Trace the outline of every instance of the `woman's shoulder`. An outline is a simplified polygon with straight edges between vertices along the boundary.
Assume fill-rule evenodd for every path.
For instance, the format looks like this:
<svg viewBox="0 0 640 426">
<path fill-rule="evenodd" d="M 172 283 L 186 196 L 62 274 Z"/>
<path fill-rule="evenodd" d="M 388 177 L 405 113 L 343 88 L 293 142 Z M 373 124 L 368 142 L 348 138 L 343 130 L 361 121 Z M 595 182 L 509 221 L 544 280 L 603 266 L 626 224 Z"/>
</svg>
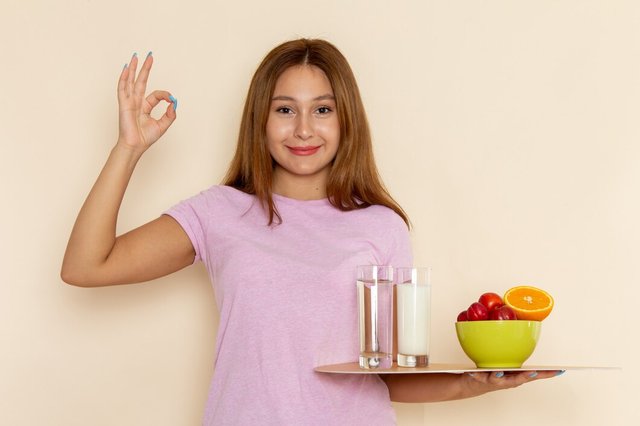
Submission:
<svg viewBox="0 0 640 426">
<path fill-rule="evenodd" d="M 235 188 L 224 185 L 213 185 L 178 203 L 178 205 L 187 205 L 196 211 L 204 210 L 209 212 L 213 209 L 238 208 L 245 208 L 253 202 L 254 196 L 243 192 Z"/>
<path fill-rule="evenodd" d="M 386 206 L 374 204 L 362 209 L 356 210 L 362 217 L 371 222 L 377 226 L 396 227 L 408 228 L 401 216 L 392 209 Z"/>
<path fill-rule="evenodd" d="M 233 187 L 225 185 L 215 184 L 203 190 L 193 197 L 196 198 L 201 198 L 209 200 L 217 200 L 240 201 L 250 201 L 254 199 L 254 196 L 241 191 Z"/>
</svg>

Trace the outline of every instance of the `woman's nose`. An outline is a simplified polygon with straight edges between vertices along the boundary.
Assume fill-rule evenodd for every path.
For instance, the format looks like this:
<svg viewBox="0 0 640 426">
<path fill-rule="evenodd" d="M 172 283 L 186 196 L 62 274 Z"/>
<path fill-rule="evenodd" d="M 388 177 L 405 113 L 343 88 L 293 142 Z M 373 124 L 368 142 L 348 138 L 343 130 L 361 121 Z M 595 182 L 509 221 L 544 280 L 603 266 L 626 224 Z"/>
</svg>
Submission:
<svg viewBox="0 0 640 426">
<path fill-rule="evenodd" d="M 313 128 L 310 122 L 310 118 L 304 114 L 298 116 L 296 125 L 295 134 L 296 137 L 302 140 L 306 140 L 313 136 Z"/>
</svg>

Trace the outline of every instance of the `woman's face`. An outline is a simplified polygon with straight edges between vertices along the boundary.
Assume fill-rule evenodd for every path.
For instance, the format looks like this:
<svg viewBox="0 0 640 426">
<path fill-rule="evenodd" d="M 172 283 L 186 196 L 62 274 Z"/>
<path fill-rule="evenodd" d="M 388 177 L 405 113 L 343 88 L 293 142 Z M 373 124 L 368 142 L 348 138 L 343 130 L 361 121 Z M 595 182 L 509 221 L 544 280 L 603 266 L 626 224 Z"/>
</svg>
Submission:
<svg viewBox="0 0 640 426">
<path fill-rule="evenodd" d="M 315 66 L 300 65 L 288 68 L 277 80 L 272 99 L 266 129 L 268 148 L 276 164 L 274 172 L 274 186 L 285 184 L 306 182 L 321 187 L 324 192 L 330 168 L 338 148 L 340 137 L 340 130 L 334 95 L 331 85 L 324 72 Z"/>
</svg>

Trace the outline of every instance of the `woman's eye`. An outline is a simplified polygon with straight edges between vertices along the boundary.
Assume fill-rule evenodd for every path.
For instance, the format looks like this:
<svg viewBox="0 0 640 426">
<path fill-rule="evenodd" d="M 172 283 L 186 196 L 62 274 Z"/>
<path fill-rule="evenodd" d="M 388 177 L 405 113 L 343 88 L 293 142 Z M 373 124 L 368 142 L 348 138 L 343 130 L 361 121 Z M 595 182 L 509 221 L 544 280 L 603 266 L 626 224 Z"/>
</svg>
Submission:
<svg viewBox="0 0 640 426">
<path fill-rule="evenodd" d="M 277 112 L 285 114 L 291 114 L 293 111 L 288 107 L 280 107 L 276 109 L 276 113 Z"/>
<path fill-rule="evenodd" d="M 322 106 L 324 107 L 319 107 L 317 110 L 318 113 L 322 114 L 326 114 L 331 112 L 332 111 L 331 108 L 330 108 L 326 106 Z"/>
</svg>

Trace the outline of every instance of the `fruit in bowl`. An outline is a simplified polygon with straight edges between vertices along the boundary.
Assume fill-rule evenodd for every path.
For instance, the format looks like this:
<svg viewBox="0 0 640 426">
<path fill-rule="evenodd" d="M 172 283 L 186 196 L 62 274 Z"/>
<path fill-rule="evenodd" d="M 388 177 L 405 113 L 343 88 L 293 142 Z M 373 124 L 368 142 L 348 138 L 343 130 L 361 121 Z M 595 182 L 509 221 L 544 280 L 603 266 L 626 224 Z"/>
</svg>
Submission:
<svg viewBox="0 0 640 426">
<path fill-rule="evenodd" d="M 530 286 L 518 286 L 508 290 L 502 298 L 496 293 L 485 293 L 481 295 L 477 302 L 473 302 L 467 309 L 459 313 L 456 320 L 456 333 L 463 350 L 468 357 L 475 363 L 478 368 L 520 368 L 533 352 L 539 339 L 541 323 L 550 313 L 554 305 L 553 299 L 546 291 Z"/>
<path fill-rule="evenodd" d="M 506 305 L 512 308 L 516 313 L 517 319 L 526 320 L 542 321 L 550 314 L 554 306 L 554 301 L 550 294 L 543 290 L 532 286 L 518 286 L 507 290 L 503 298 Z"/>
<path fill-rule="evenodd" d="M 461 346 L 466 355 L 475 363 L 478 368 L 520 368 L 525 361 L 530 357 L 534 350 L 539 338 L 541 327 L 541 321 L 515 320 L 485 320 L 481 321 L 466 321 L 456 322 L 456 333 Z"/>
</svg>

